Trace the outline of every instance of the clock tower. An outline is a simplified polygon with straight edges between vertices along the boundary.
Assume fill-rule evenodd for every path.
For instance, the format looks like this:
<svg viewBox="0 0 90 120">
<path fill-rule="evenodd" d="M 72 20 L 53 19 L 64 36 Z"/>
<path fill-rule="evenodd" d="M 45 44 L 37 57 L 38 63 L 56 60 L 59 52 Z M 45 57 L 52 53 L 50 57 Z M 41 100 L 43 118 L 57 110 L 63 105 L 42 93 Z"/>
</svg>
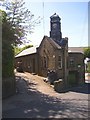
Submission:
<svg viewBox="0 0 90 120">
<path fill-rule="evenodd" d="M 62 38 L 61 27 L 60 19 L 61 21 L 61 19 L 56 13 L 50 17 L 50 28 L 51 32 L 50 30 L 50 36 L 55 42 L 59 43 Z"/>
</svg>

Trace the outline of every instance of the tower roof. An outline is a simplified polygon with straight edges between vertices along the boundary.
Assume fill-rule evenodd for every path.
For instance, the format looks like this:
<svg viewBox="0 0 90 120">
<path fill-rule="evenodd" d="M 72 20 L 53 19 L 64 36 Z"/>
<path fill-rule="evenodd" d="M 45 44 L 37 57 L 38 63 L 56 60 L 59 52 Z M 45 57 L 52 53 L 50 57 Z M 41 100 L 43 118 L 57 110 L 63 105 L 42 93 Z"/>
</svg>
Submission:
<svg viewBox="0 0 90 120">
<path fill-rule="evenodd" d="M 57 18 L 62 19 L 58 16 L 60 15 L 57 15 L 55 12 L 50 18 L 52 19 L 53 18 Z"/>
</svg>

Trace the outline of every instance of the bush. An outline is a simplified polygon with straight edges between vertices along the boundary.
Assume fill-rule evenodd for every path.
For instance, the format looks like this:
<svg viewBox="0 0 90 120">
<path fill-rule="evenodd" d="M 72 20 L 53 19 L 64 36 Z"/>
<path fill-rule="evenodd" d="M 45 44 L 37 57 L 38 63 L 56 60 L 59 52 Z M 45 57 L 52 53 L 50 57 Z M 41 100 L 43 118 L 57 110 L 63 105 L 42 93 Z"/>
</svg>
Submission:
<svg viewBox="0 0 90 120">
<path fill-rule="evenodd" d="M 87 72 L 90 73 L 90 62 L 88 62 L 88 65 Z"/>
<path fill-rule="evenodd" d="M 2 76 L 3 78 L 7 78 L 13 76 L 14 74 L 14 51 L 12 46 L 10 45 L 6 45 L 4 42 L 2 46 L 3 47 L 2 52 Z"/>
<path fill-rule="evenodd" d="M 1 19 L 2 18 L 0 22 L 0 25 L 2 22 L 2 95 L 4 98 L 12 94 L 14 94 L 15 90 L 16 92 L 16 87 L 14 73 L 14 50 L 12 44 L 13 46 L 13 40 L 15 39 L 14 34 L 14 33 L 11 23 L 7 20 L 7 16 L 5 12 L 4 11 L 0 11 L 1 16 L 2 15 Z"/>
<path fill-rule="evenodd" d="M 86 58 L 90 58 L 90 47 L 86 47 L 88 48 L 84 48 L 84 57 Z"/>
<path fill-rule="evenodd" d="M 2 47 L 2 98 L 5 98 L 15 93 L 16 91 L 16 82 L 15 84 L 16 80 L 15 82 L 14 69 L 14 50 L 12 46 L 3 42 Z"/>
</svg>

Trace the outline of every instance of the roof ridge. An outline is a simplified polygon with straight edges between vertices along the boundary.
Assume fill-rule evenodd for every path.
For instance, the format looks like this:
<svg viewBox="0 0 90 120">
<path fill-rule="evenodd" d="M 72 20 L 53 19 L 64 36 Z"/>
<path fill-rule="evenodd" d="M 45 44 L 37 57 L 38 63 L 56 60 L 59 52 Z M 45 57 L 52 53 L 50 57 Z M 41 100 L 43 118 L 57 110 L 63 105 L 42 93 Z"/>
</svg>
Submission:
<svg viewBox="0 0 90 120">
<path fill-rule="evenodd" d="M 17 55 L 14 57 L 18 57 L 27 55 L 36 53 L 37 52 L 36 48 L 37 50 L 37 47 L 33 47 L 35 46 L 28 48 L 22 51 Z M 31 52 L 30 50 L 31 48 Z"/>
<path fill-rule="evenodd" d="M 47 37 L 50 39 L 48 40 L 53 46 L 54 47 L 60 49 L 61 49 L 61 46 L 54 41 L 51 37 Z"/>
</svg>

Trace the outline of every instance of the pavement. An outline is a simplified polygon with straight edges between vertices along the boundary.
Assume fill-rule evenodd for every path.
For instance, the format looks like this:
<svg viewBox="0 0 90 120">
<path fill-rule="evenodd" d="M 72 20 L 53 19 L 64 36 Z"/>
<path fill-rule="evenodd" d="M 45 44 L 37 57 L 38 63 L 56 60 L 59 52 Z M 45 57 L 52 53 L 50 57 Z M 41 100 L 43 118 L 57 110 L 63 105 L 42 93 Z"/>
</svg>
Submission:
<svg viewBox="0 0 90 120">
<path fill-rule="evenodd" d="M 82 86 L 77 87 L 73 88 L 68 91 L 64 93 L 57 93 L 49 84 L 44 82 L 43 79 L 45 78 L 35 75 L 33 75 L 29 73 L 16 73 L 16 82 L 17 90 L 16 94 L 2 101 L 2 118 L 76 118 L 77 120 L 80 118 L 87 120 L 90 117 L 88 113 L 90 112 L 89 106 L 89 102 L 88 95 L 90 94 L 88 90 L 88 85 L 90 89 L 90 84 L 88 83 L 86 83 Z"/>
</svg>

